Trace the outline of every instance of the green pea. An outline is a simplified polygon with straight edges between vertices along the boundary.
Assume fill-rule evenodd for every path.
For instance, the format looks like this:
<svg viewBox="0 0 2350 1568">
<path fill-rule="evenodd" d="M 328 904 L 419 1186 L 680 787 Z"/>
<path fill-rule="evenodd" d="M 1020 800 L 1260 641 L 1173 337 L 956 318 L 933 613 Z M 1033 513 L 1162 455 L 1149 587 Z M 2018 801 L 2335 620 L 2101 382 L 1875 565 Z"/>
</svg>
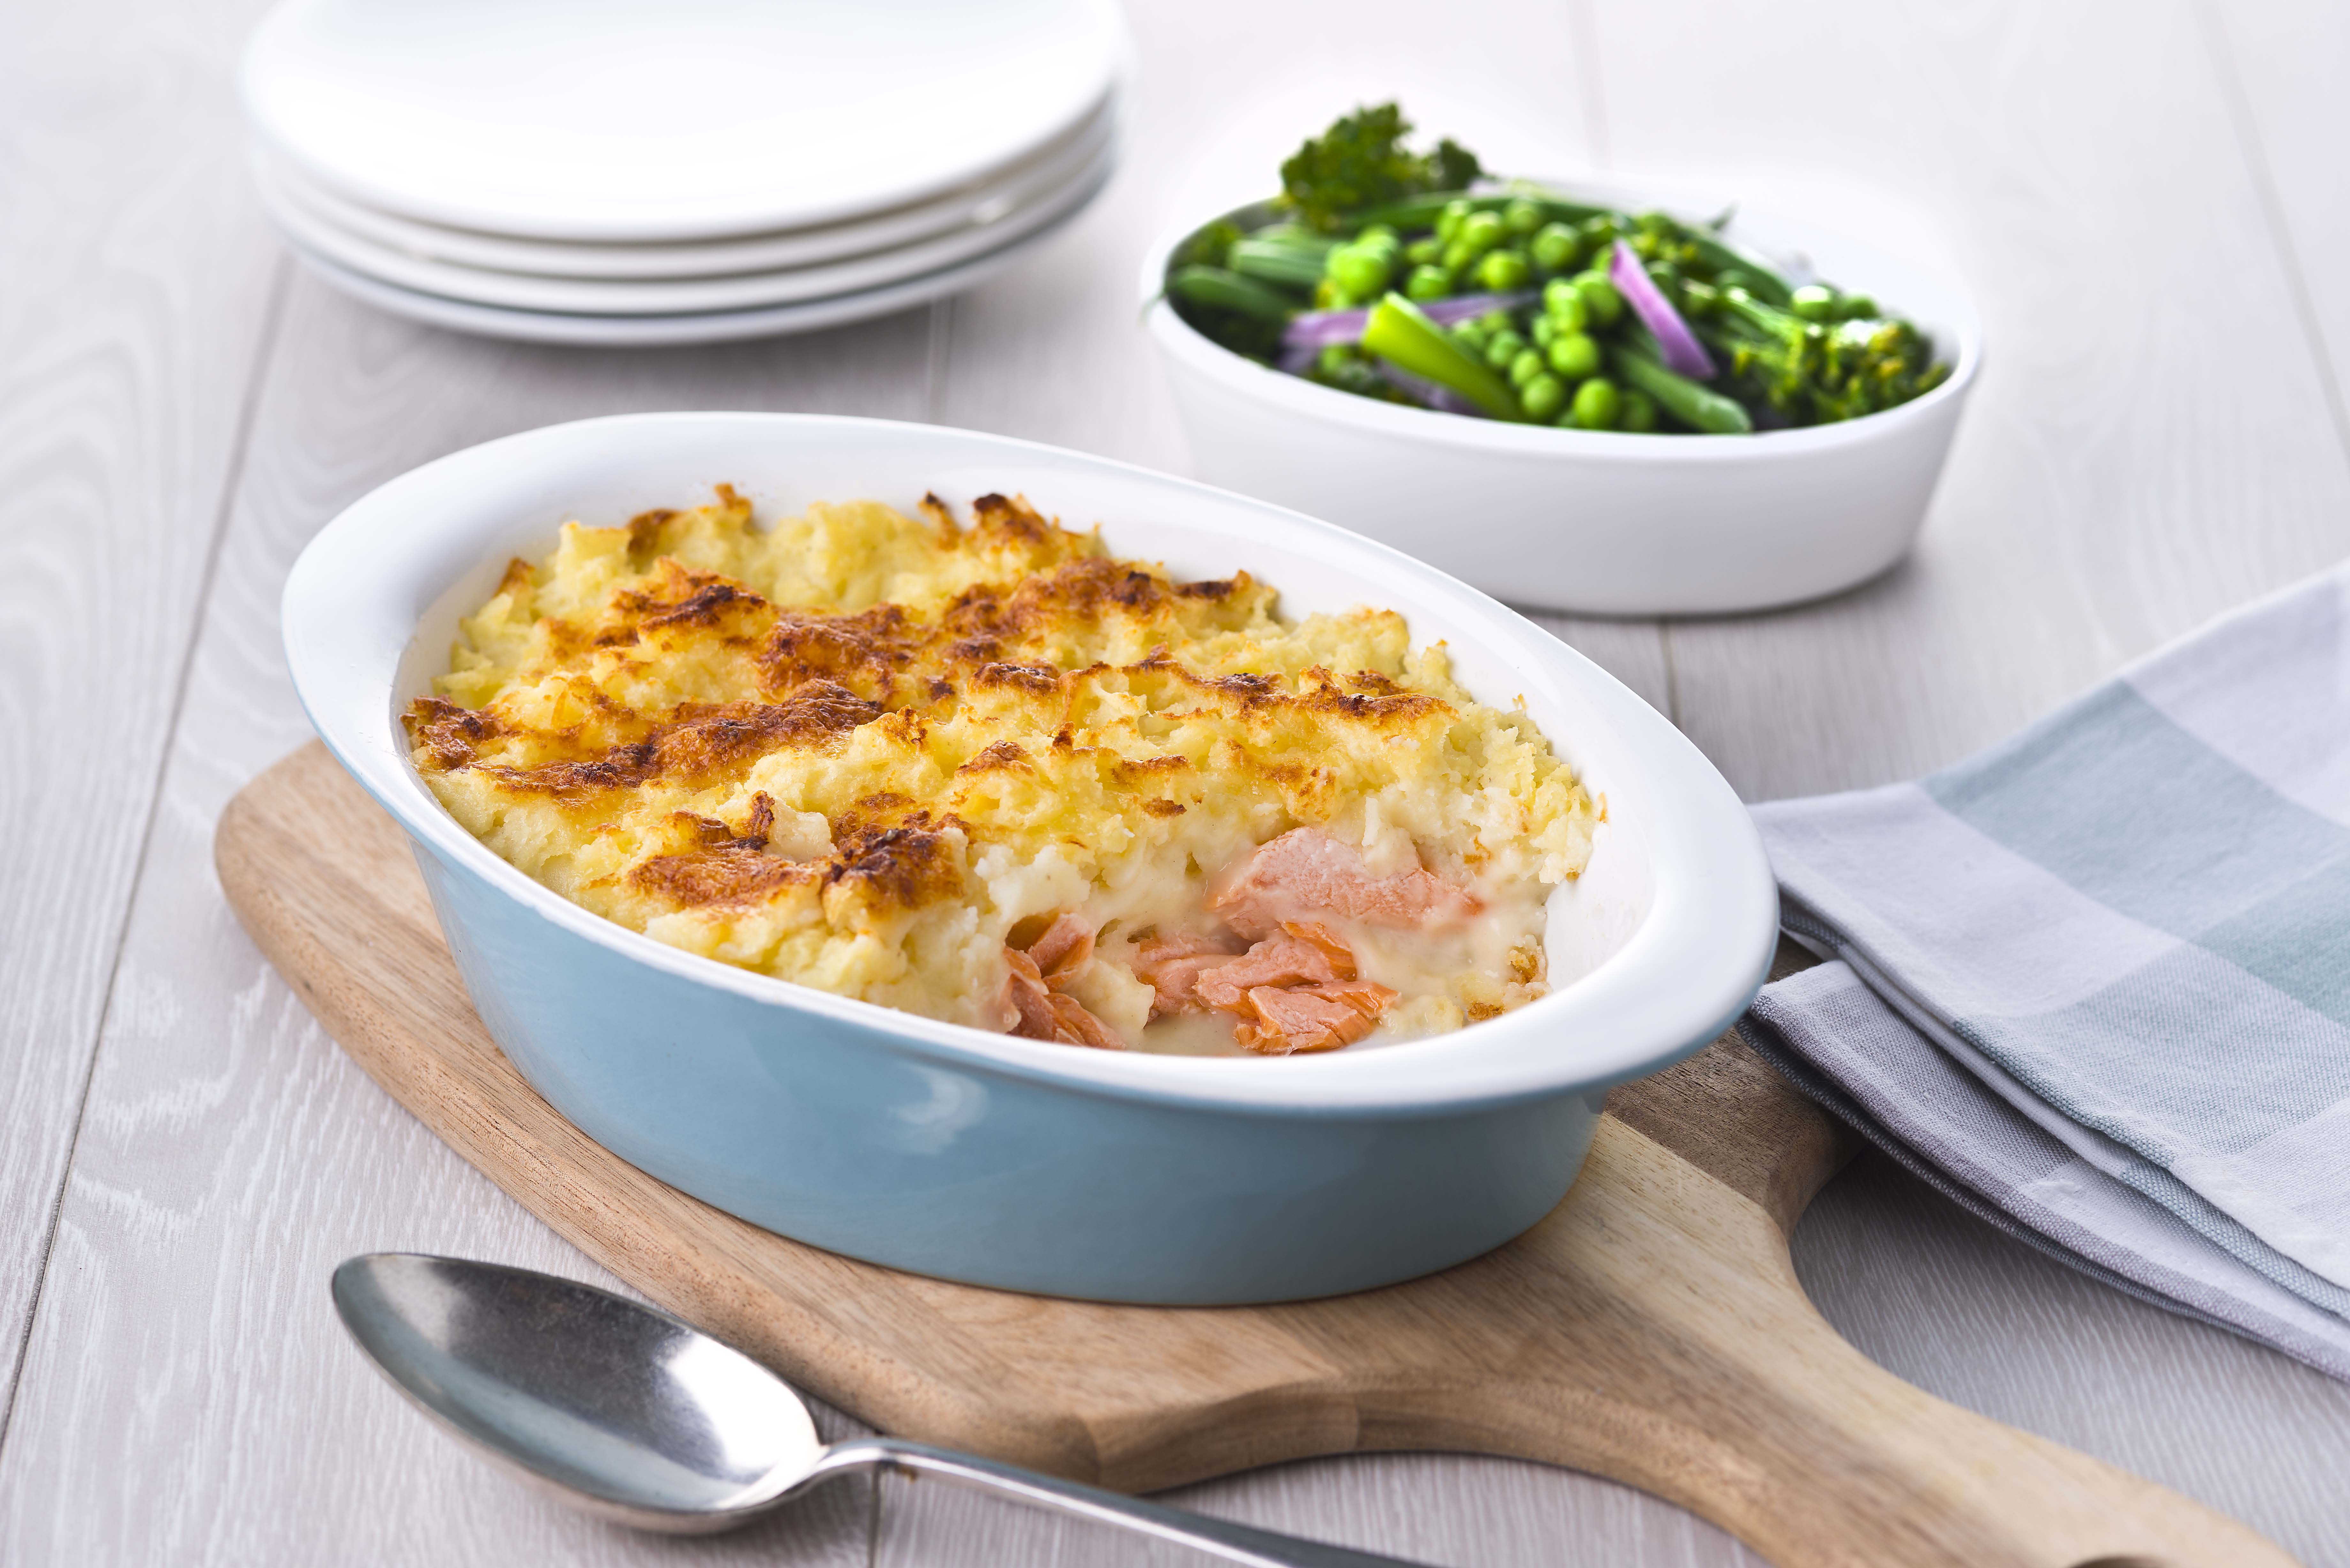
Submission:
<svg viewBox="0 0 2350 1568">
<path fill-rule="evenodd" d="M 1487 311 L 1478 319 L 1488 335 L 1514 328 L 1514 322 L 1510 311 L 1501 308 Z"/>
<path fill-rule="evenodd" d="M 1529 199 L 1522 197 L 1512 200 L 1503 210 L 1503 215 L 1505 227 L 1514 235 L 1530 236 L 1543 226 L 1544 220 L 1544 210 L 1540 204 Z"/>
<path fill-rule="evenodd" d="M 1447 244 L 1440 263 L 1450 274 L 1458 275 L 1465 272 L 1477 259 L 1478 254 L 1464 238 L 1457 236 Z"/>
<path fill-rule="evenodd" d="M 1440 261 L 1445 247 L 1442 239 L 1430 235 L 1412 242 L 1404 248 L 1405 260 L 1415 266 L 1434 264 Z"/>
<path fill-rule="evenodd" d="M 1794 290 L 1790 301 L 1790 309 L 1796 315 L 1807 320 L 1825 321 L 1834 318 L 1836 313 L 1836 296 L 1833 289 L 1818 285 L 1807 285 Z"/>
<path fill-rule="evenodd" d="M 1596 431 L 1612 430 L 1617 423 L 1622 414 L 1622 398 L 1617 387 L 1605 378 L 1595 377 L 1582 383 L 1574 395 L 1571 412 L 1577 427 Z"/>
<path fill-rule="evenodd" d="M 1456 237 L 1461 226 L 1475 209 L 1467 199 L 1457 199 L 1446 204 L 1440 212 L 1435 223 L 1435 235 L 1441 242 L 1449 243 Z"/>
<path fill-rule="evenodd" d="M 1570 331 L 1558 336 L 1549 347 L 1547 358 L 1551 368 L 1569 381 L 1581 381 L 1596 374 L 1601 365 L 1601 351 L 1595 338 L 1581 331 Z"/>
<path fill-rule="evenodd" d="M 1581 238 L 1574 228 L 1563 223 L 1552 223 L 1545 225 L 1534 234 L 1530 244 L 1531 258 L 1537 268 L 1549 273 L 1565 272 L 1573 265 L 1581 254 Z"/>
<path fill-rule="evenodd" d="M 1605 274 L 1595 270 L 1577 275 L 1574 281 L 1575 291 L 1585 304 L 1590 319 L 1604 327 L 1614 325 L 1622 317 L 1625 307 L 1621 296 Z"/>
<path fill-rule="evenodd" d="M 1620 232 L 1618 223 L 1611 214 L 1597 214 L 1584 221 L 1580 227 L 1588 243 L 1596 249 L 1611 244 Z"/>
<path fill-rule="evenodd" d="M 1581 331 L 1588 325 L 1590 311 L 1572 279 L 1553 279 L 1545 287 L 1544 297 L 1544 314 L 1555 321 L 1565 331 Z"/>
<path fill-rule="evenodd" d="M 1418 302 L 1445 297 L 1452 291 L 1451 273 L 1440 266 L 1423 265 L 1414 268 L 1407 281 L 1404 292 L 1409 299 Z"/>
<path fill-rule="evenodd" d="M 1534 314 L 1526 333 L 1535 348 L 1547 350 L 1562 331 L 1558 320 L 1545 312 Z"/>
<path fill-rule="evenodd" d="M 1485 357 L 1487 363 L 1496 370 L 1505 370 L 1528 346 L 1523 338 L 1515 330 L 1506 330 L 1490 337 Z"/>
<path fill-rule="evenodd" d="M 1458 235 L 1459 240 L 1471 247 L 1472 254 L 1482 254 L 1498 246 L 1506 236 L 1506 228 L 1500 215 L 1489 211 L 1473 212 L 1463 223 Z"/>
<path fill-rule="evenodd" d="M 1632 433 L 1652 433 L 1657 430 L 1659 418 L 1659 409 L 1654 400 L 1646 393 L 1636 389 L 1623 392 L 1617 429 Z"/>
<path fill-rule="evenodd" d="M 1567 402 L 1565 384 L 1551 374 L 1538 374 L 1524 384 L 1520 390 L 1521 405 L 1529 417 L 1536 421 L 1552 420 Z"/>
<path fill-rule="evenodd" d="M 1513 385 L 1522 389 L 1544 371 L 1544 361 L 1541 353 L 1529 347 L 1514 357 L 1509 364 L 1508 373 Z"/>
<path fill-rule="evenodd" d="M 1400 243 L 1400 238 L 1396 229 L 1391 225 L 1384 223 L 1374 223 L 1365 227 L 1356 238 L 1356 244 L 1360 244 L 1378 243 L 1396 244 Z"/>
<path fill-rule="evenodd" d="M 1392 272 L 1392 259 L 1376 249 L 1367 250 L 1357 247 L 1345 247 L 1334 253 L 1327 265 L 1328 275 L 1340 292 L 1357 301 L 1374 298 L 1386 292 Z"/>
<path fill-rule="evenodd" d="M 1475 357 L 1482 358 L 1490 340 L 1490 333 L 1482 321 L 1473 319 L 1461 322 L 1451 329 L 1452 337 L 1463 349 Z"/>
<path fill-rule="evenodd" d="M 1477 278 L 1482 286 L 1495 293 L 1507 293 L 1522 287 L 1530 280 L 1531 268 L 1523 253 L 1512 249 L 1498 249 L 1486 254 L 1478 263 Z"/>
</svg>

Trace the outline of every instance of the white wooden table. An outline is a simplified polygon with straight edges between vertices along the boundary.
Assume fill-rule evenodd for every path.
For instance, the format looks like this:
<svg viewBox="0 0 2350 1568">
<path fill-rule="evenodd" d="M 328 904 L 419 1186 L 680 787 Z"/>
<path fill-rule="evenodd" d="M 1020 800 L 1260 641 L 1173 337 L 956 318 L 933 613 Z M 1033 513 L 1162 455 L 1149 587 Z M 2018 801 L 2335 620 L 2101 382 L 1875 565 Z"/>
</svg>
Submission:
<svg viewBox="0 0 2350 1568">
<path fill-rule="evenodd" d="M 974 425 L 1184 472 L 1189 462 L 1135 320 L 1135 267 L 1156 230 L 1263 175 L 1300 133 L 1356 101 L 1390 95 L 1512 170 L 1678 171 L 1764 192 L 1792 179 L 1856 186 L 1902 203 L 1979 290 L 1991 352 L 1919 551 L 1887 578 L 1831 603 L 1773 617 L 1659 624 L 1545 621 L 1672 715 L 1751 799 L 1888 782 L 1944 763 L 2026 722 L 2162 639 L 2350 553 L 2350 296 L 2340 282 L 2350 235 L 2350 13 L 2276 0 L 1995 0 L 1904 8 L 1849 0 L 1469 0 L 1450 6 L 1157 0 L 1136 10 L 1142 60 L 1125 170 L 1096 210 L 1025 268 L 954 303 L 817 337 L 694 351 L 598 353 L 511 347 L 416 328 L 340 299 L 293 268 L 261 221 L 242 166 L 230 69 L 260 0 L 20 0 L 0 11 L 0 1561 L 14 1564 L 721 1563 L 953 1564 L 1160 1562 L 1106 1533 L 902 1482 L 851 1486 L 766 1527 L 711 1542 L 662 1542 L 583 1521 L 494 1474 L 411 1416 L 342 1341 L 324 1285 L 348 1252 L 406 1246 L 598 1273 L 402 1113 L 338 1053 L 234 925 L 210 869 L 211 826 L 232 791 L 307 735 L 278 655 L 275 600 L 293 556 L 348 500 L 417 462 L 501 433 L 588 414 L 671 407 L 820 410 Z M 1825 1314 L 1872 1356 L 1940 1395 L 2104 1456 L 2244 1517 L 2316 1565 L 2350 1563 L 2350 1386 L 2106 1291 L 1979 1226 L 1878 1159 L 1862 1159 L 1827 1190 L 1796 1238 L 1799 1271 Z M 1507 1461 L 1394 1455 L 1302 1464 L 1191 1489 L 1201 1509 L 1449 1563 L 1727 1564 L 1749 1554 L 1673 1507 L 1593 1479 Z M 687 112 L 702 92 L 788 90 L 723 73 L 613 110 Z"/>
</svg>

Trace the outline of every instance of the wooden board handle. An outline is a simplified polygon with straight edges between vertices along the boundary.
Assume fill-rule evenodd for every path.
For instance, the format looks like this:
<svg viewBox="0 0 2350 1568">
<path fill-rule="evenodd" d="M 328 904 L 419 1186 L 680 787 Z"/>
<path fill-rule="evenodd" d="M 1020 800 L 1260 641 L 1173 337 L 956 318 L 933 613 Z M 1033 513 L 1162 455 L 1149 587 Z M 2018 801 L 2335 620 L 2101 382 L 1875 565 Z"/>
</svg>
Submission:
<svg viewBox="0 0 2350 1568">
<path fill-rule="evenodd" d="M 2149 1480 L 1938 1399 L 1885 1372 L 1846 1344 L 1811 1305 L 1795 1279 L 1780 1229 L 1762 1209 L 1610 1118 L 1595 1145 L 1589 1200 L 1563 1205 L 1534 1248 L 1560 1265 L 1541 1289 L 1568 1310 L 1545 1331 L 1501 1347 L 1497 1362 L 1449 1390 L 1433 1386 L 1387 1401 L 1362 1391 L 1366 1446 L 1450 1446 L 1568 1465 L 1632 1483 L 1700 1512 L 1785 1568 L 2285 1568 L 2294 1560 L 2245 1526 Z"/>
</svg>

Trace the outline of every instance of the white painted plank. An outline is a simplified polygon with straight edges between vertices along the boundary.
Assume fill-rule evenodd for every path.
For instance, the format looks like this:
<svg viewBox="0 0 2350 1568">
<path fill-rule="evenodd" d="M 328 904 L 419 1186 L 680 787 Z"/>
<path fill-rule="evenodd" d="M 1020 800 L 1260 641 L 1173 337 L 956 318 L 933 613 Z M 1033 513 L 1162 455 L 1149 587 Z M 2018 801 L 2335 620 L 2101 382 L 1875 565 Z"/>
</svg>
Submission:
<svg viewBox="0 0 2350 1568">
<path fill-rule="evenodd" d="M 274 264 L 227 140 L 224 60 L 252 0 L 168 8 L 125 0 L 0 11 L 0 819 L 6 824 L 8 868 L 0 885 L 0 1439 L 146 826 L 199 590 L 234 454 L 238 418 L 271 299 Z"/>
<path fill-rule="evenodd" d="M 2342 286 L 2342 258 L 2350 254 L 2350 182 L 2342 177 L 2342 150 L 2350 144 L 2350 105 L 2340 87 L 2350 76 L 2350 9 L 2311 0 L 2196 0 L 2253 174 L 2268 199 L 2268 214 L 2293 262 L 2298 306 L 2328 358 L 2327 389 L 2338 431 L 2350 443 L 2350 302 Z"/>
<path fill-rule="evenodd" d="M 236 928 L 211 872 L 211 826 L 234 789 L 307 735 L 277 650 L 276 596 L 295 554 L 325 520 L 375 483 L 435 455 L 516 428 L 617 410 L 681 406 L 794 407 L 915 418 L 927 400 L 928 324 L 920 313 L 810 338 L 712 352 L 603 356 L 486 344 L 413 327 L 335 298 L 305 279 L 293 291 L 205 621 L 58 1232 L 58 1264 L 29 1351 L 15 1433 L 0 1460 L 0 1562 L 231 1563 L 743 1561 L 849 1564 L 866 1557 L 870 1485 L 842 1482 L 785 1520 L 716 1543 L 671 1544 L 578 1519 L 487 1469 L 408 1412 L 345 1342 L 325 1294 L 328 1270 L 350 1252 L 404 1248 L 489 1257 L 612 1283 L 422 1129 L 340 1054 Z"/>
</svg>

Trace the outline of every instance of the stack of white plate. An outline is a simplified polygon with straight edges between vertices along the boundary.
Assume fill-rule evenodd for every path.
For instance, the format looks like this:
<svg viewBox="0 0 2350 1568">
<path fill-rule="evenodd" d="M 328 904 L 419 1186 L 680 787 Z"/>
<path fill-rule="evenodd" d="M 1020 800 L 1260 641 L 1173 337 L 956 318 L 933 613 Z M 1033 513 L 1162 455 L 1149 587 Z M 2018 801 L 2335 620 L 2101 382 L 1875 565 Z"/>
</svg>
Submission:
<svg viewBox="0 0 2350 1568">
<path fill-rule="evenodd" d="M 462 330 L 530 340 L 611 345 L 711 341 L 800 331 L 880 315 L 972 286 L 1040 244 L 1083 209 L 1112 172 L 1128 44 L 1114 0 L 289 0 L 269 16 L 248 44 L 240 83 L 266 209 L 306 265 L 339 288 L 399 314 Z"/>
</svg>

